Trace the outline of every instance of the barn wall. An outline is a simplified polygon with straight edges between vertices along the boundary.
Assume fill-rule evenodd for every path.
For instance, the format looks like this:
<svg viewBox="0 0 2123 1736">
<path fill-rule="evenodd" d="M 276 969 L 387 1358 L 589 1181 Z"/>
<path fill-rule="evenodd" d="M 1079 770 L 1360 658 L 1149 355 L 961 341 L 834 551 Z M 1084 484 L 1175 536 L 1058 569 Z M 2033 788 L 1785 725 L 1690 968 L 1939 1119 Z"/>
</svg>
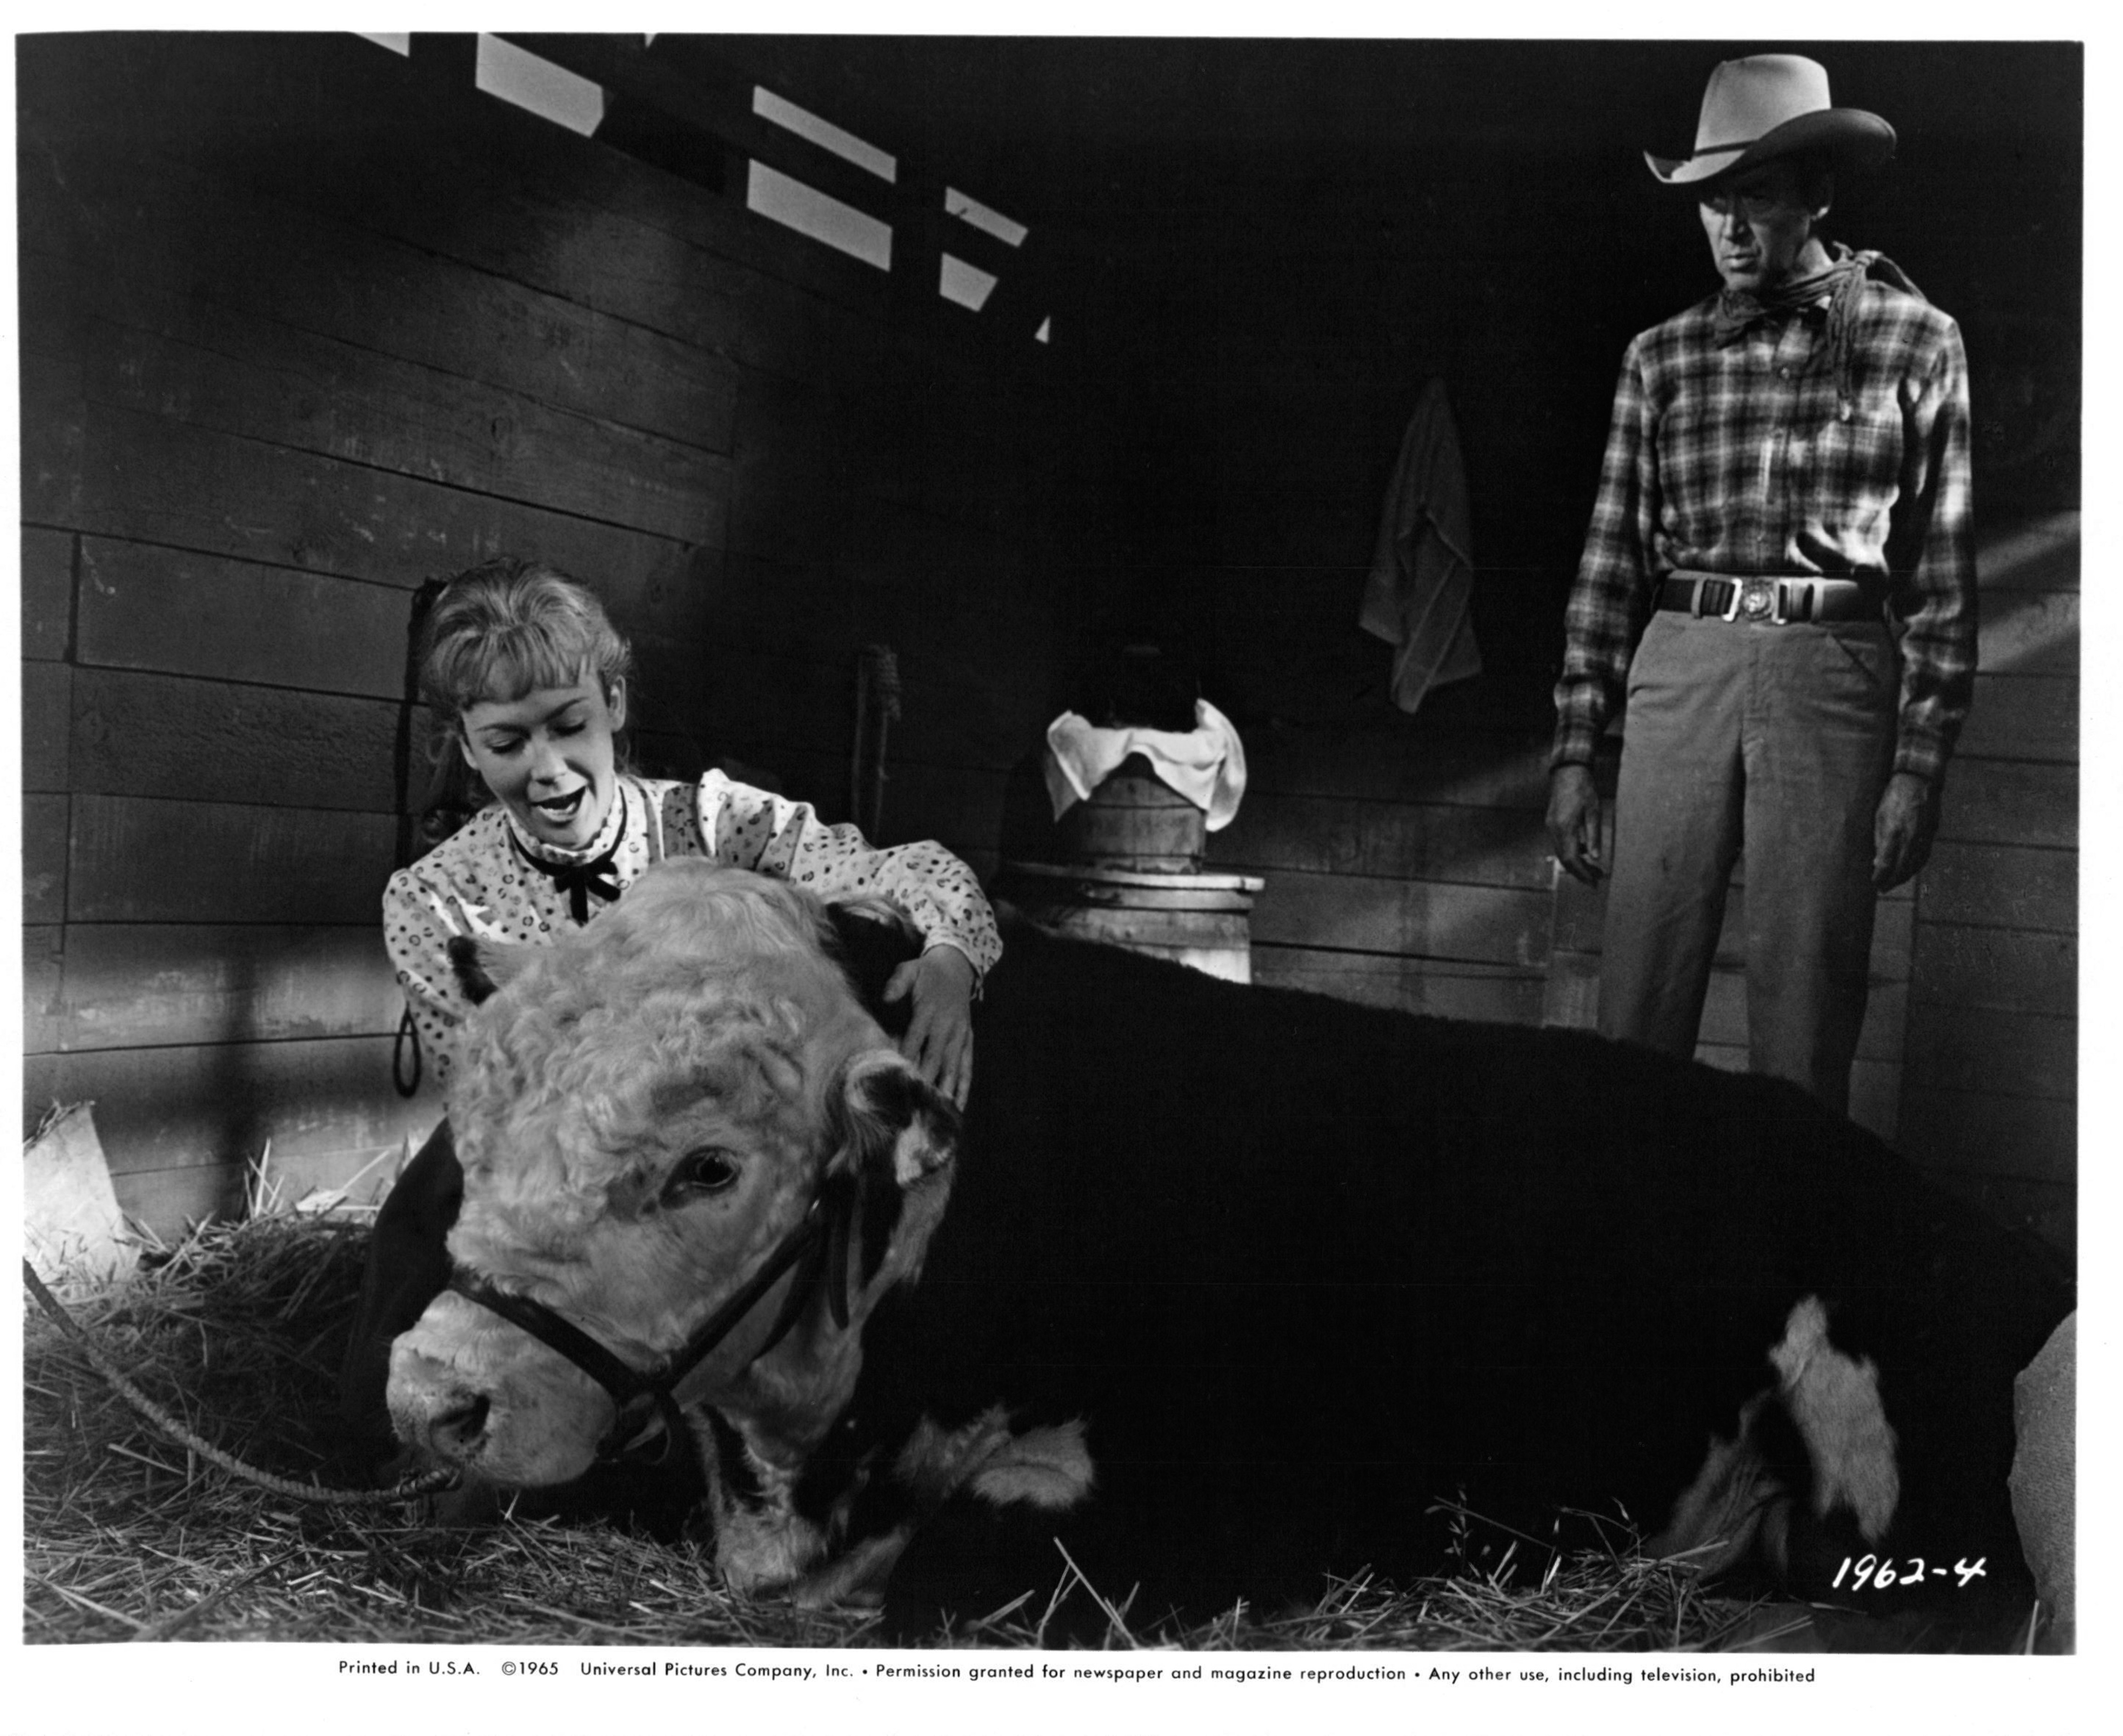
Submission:
<svg viewBox="0 0 2123 1736">
<path fill-rule="evenodd" d="M 1708 287 L 1699 234 L 1642 172 L 1638 148 L 1689 129 L 1711 45 L 972 42 L 730 37 L 644 54 L 635 39 L 518 38 L 631 104 L 630 149 L 584 140 L 472 91 L 468 40 L 418 38 L 410 62 L 352 37 L 26 39 L 21 45 L 26 919 L 30 1100 L 96 1095 L 129 1203 L 170 1216 L 227 1198 L 235 1164 L 272 1138 L 276 1160 L 332 1176 L 433 1114 L 388 1091 L 395 997 L 373 930 L 376 891 L 397 852 L 403 626 L 414 587 L 499 548 L 533 548 L 598 579 L 644 653 L 639 751 L 653 771 L 734 759 L 842 814 L 856 653 L 892 644 L 906 684 L 882 836 L 936 835 L 989 870 L 1035 744 L 1085 650 L 1155 641 L 1240 724 L 1254 780 L 1211 865 L 1266 876 L 1254 925 L 1257 978 L 1449 1016 L 1583 1023 L 1596 975 L 1597 905 L 1555 884 L 1540 823 L 1563 603 L 1591 502 L 1615 364 L 1629 335 Z M 1838 97 L 1889 113 L 1903 142 L 1891 176 L 1844 189 L 1830 232 L 1887 251 L 1963 324 L 1975 379 L 1986 667 L 1933 869 L 1884 908 L 1856 1088 L 1860 1115 L 2019 1218 L 2068 1224 L 2074 1076 L 2080 56 L 2067 45 L 1830 45 Z M 1467 457 L 1483 673 L 1402 716 L 1385 697 L 1390 651 L 1354 626 L 1385 485 L 1405 420 L 1430 379 L 1445 382 Z M 888 277 L 743 211 L 745 164 L 758 157 L 893 221 L 902 267 Z M 946 181 L 1033 223 L 1021 252 L 954 231 L 949 245 L 1003 280 L 978 317 L 934 294 Z M 751 114 L 752 77 L 901 155 L 891 189 Z M 1707 1058 L 1736 1063 L 1746 1033 L 1729 946 L 1704 1030 Z"/>
<path fill-rule="evenodd" d="M 1917 886 L 1900 1145 L 2012 1220 L 2032 1222 L 2062 1245 L 2072 1245 L 2076 1225 L 2078 898 L 2079 516 L 2063 512 L 1985 540 L 1981 666 L 1977 701 L 1947 786 L 1939 841 Z"/>
<path fill-rule="evenodd" d="M 23 406 L 26 1108 L 92 1098 L 123 1207 L 163 1232 L 237 1199 L 244 1164 L 264 1151 L 289 1193 L 342 1180 L 434 1120 L 433 1091 L 408 1104 L 391 1083 L 400 1005 L 377 931 L 377 898 L 401 848 L 402 729 L 424 740 L 425 719 L 401 716 L 409 603 L 418 584 L 501 551 L 543 556 L 597 583 L 639 651 L 636 751 L 646 770 L 682 776 L 730 760 L 845 818 L 857 654 L 872 641 L 895 648 L 903 686 L 881 838 L 938 836 L 985 868 L 994 860 L 1005 772 L 1043 717 L 1073 583 L 1043 523 L 1057 470 L 1030 462 L 1057 395 L 1024 282 L 1011 281 L 1008 331 L 935 296 L 940 167 L 909 161 L 897 188 L 862 189 L 843 165 L 750 115 L 750 85 L 733 77 L 684 114 L 689 179 L 476 91 L 468 39 L 417 38 L 410 59 L 354 36 L 25 38 L 18 46 Z M 745 163 L 766 156 L 901 224 L 890 276 L 743 209 Z M 970 232 L 956 251 L 1007 272 Z"/>
<path fill-rule="evenodd" d="M 1136 382 L 1113 492 L 1135 534 L 1115 614 L 1187 659 L 1245 736 L 1250 783 L 1237 821 L 1211 840 L 1211 865 L 1266 877 L 1254 923 L 1255 978 L 1446 1016 L 1538 1021 L 1550 945 L 1549 868 L 1542 840 L 1549 648 L 1577 504 L 1572 434 L 1590 418 L 1596 453 L 1599 384 L 1554 367 L 1551 284 L 1525 272 L 1488 200 L 1455 193 L 1499 177 L 1501 165 L 1448 142 L 1426 139 L 1418 150 L 1282 145 L 1172 173 L 1137 272 L 1146 289 L 1118 304 L 1099 335 Z M 1484 675 L 1436 693 L 1410 719 L 1388 698 L 1390 649 L 1356 626 L 1389 474 L 1409 415 L 1431 379 L 1443 381 L 1466 464 L 1475 565 L 1474 614 Z"/>
<path fill-rule="evenodd" d="M 1176 154 L 1143 183 L 1136 250 L 1110 273 L 1099 346 L 1131 382 L 1113 490 L 1132 559 L 1106 605 L 1142 636 L 1180 649 L 1245 734 L 1253 782 L 1237 823 L 1211 841 L 1213 866 L 1266 875 L 1254 921 L 1256 978 L 1446 1016 L 1589 1025 L 1596 1002 L 1600 901 L 1556 876 L 1540 823 L 1563 603 L 1591 503 L 1615 368 L 1629 335 L 1714 288 L 1692 209 L 1653 187 L 1637 155 L 1668 109 L 1682 138 L 1713 46 L 1619 45 L 1493 51 L 1493 67 L 1460 68 L 1459 87 L 1517 99 L 1494 123 L 1423 82 L 1440 45 L 1378 45 L 1376 75 L 1320 46 L 1277 70 L 1347 106 L 1317 133 Z M 2079 62 L 2071 49 L 2028 45 L 1979 49 L 1994 100 L 1980 114 L 1955 106 L 1966 82 L 1943 50 L 1836 44 L 1822 49 L 1842 99 L 1883 109 L 1902 133 L 1893 173 L 1841 189 L 1829 234 L 1887 253 L 1962 325 L 1971 359 L 1985 609 L 1984 674 L 1931 871 L 1882 903 L 1853 1113 L 2015 1218 L 2068 1236 L 2073 1157 L 2077 791 L 2074 512 L 2078 504 Z M 1431 378 L 1445 382 L 1466 464 L 1476 567 L 1472 612 L 1486 669 L 1403 717 L 1386 697 L 1390 650 L 1355 626 L 1386 481 L 1406 420 Z M 1746 1064 L 1736 887 L 1698 1053 L 1718 1066 Z M 1405 79 L 1406 113 L 1370 103 L 1369 77 Z M 1576 113 L 1586 85 L 1607 94 L 1602 115 Z"/>
</svg>

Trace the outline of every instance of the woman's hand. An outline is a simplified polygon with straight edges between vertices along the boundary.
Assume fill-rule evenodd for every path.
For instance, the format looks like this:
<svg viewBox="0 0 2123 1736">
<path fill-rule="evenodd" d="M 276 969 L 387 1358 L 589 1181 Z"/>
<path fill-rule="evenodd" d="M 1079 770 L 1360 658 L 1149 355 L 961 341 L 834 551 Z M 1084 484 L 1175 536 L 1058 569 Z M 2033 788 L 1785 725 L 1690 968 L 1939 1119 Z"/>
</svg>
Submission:
<svg viewBox="0 0 2123 1736">
<path fill-rule="evenodd" d="M 948 944 L 931 947 L 919 958 L 898 966 L 885 986 L 883 999 L 893 1003 L 912 994 L 912 1020 L 898 1046 L 935 1088 L 963 1106 L 970 1084 L 973 1050 L 970 1006 L 975 978 L 973 964 L 963 952 Z"/>
</svg>

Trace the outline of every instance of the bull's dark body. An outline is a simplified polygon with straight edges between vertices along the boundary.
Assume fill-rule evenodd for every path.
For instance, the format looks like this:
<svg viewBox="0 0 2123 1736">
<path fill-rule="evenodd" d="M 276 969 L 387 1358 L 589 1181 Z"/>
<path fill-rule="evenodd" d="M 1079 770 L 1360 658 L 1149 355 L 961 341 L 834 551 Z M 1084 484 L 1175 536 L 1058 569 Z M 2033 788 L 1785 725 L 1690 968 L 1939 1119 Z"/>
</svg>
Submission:
<svg viewBox="0 0 2123 1736">
<path fill-rule="evenodd" d="M 897 1293 L 868 1327 L 865 1382 L 832 1457 L 903 1431 L 921 1410 L 955 1423 L 1001 1400 L 1026 1422 L 1086 1417 L 1099 1485 L 1091 1504 L 1051 1527 L 1108 1593 L 1141 1581 L 1148 1611 L 1317 1593 L 1321 1574 L 1370 1566 L 1390 1576 L 1438 1566 L 1448 1532 L 1432 1502 L 1458 1494 L 1488 1517 L 1541 1528 L 1561 1504 L 1628 1513 L 1649 1532 L 1771 1372 L 1765 1357 L 1802 1297 L 1824 1299 L 1839 1347 L 1876 1359 L 1890 1419 L 1901 1436 L 1904 1500 L 1886 1550 L 1939 1564 L 1987 1556 L 1989 1590 L 2022 1573 L 2008 1502 L 2012 1380 L 2069 1306 L 2065 1274 L 2042 1250 L 1941 1193 L 1875 1138 L 1783 1083 L 1730 1076 L 1581 1035 L 1433 1020 L 1292 992 L 1233 987 L 1147 959 L 1018 932 L 978 1011 L 979 1066 L 949 1210 L 919 1284 Z M 934 1595 L 968 1616 L 996 1587 L 966 1584 L 947 1524 L 911 1552 L 896 1588 L 918 1606 Z"/>
</svg>

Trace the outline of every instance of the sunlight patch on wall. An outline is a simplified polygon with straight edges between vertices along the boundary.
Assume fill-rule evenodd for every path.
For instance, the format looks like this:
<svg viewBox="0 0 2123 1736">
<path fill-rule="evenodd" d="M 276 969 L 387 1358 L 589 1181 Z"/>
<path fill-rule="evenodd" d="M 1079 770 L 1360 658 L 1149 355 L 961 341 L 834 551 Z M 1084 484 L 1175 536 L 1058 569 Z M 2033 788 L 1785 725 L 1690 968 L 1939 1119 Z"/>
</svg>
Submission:
<svg viewBox="0 0 2123 1736">
<path fill-rule="evenodd" d="M 356 35 L 402 56 L 410 57 L 410 32 L 401 33 L 356 31 Z"/>
<path fill-rule="evenodd" d="M 755 160 L 748 165 L 747 207 L 885 271 L 891 270 L 892 232 L 888 224 Z"/>
<path fill-rule="evenodd" d="M 942 255 L 940 292 L 944 298 L 978 312 L 998 283 L 997 277 L 946 252 Z"/>
<path fill-rule="evenodd" d="M 489 35 L 477 36 L 476 87 L 586 137 L 594 133 L 604 116 L 605 92 L 598 84 Z"/>
<path fill-rule="evenodd" d="M 945 212 L 1013 247 L 1021 245 L 1029 232 L 1025 226 L 1001 214 L 958 190 L 947 186 L 944 192 Z"/>
<path fill-rule="evenodd" d="M 897 158 L 808 110 L 760 87 L 754 87 L 753 112 L 889 182 L 896 182 Z"/>
</svg>

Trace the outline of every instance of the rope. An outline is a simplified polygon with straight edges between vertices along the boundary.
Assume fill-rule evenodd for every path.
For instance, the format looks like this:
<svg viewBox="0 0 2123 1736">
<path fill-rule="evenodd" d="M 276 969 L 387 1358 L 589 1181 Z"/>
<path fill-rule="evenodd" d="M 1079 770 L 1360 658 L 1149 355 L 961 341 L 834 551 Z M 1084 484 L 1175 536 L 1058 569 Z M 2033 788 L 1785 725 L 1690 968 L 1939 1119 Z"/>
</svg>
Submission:
<svg viewBox="0 0 2123 1736">
<path fill-rule="evenodd" d="M 457 1473 L 444 1467 L 430 1471 L 384 1490 L 347 1490 L 302 1483 L 257 1470 L 206 1441 L 155 1403 L 112 1363 L 87 1332 L 43 1283 L 27 1259 L 23 1260 L 25 1283 L 45 1311 L 79 1344 L 95 1368 L 129 1405 L 174 1440 L 235 1476 L 284 1495 L 305 1500 L 343 1505 L 379 1505 L 415 1499 L 455 1484 Z"/>
</svg>

